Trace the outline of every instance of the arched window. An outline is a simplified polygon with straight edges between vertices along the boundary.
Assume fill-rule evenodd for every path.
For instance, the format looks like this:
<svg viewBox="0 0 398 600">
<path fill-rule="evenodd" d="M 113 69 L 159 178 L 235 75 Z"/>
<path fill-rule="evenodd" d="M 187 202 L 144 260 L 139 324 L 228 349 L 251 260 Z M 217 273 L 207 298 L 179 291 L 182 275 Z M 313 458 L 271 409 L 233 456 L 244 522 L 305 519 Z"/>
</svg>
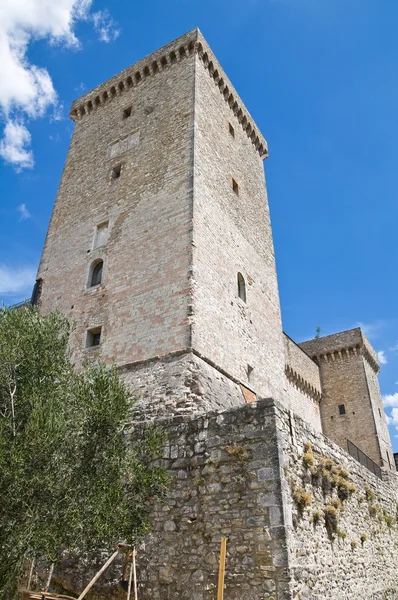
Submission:
<svg viewBox="0 0 398 600">
<path fill-rule="evenodd" d="M 103 261 L 101 260 L 94 264 L 92 268 L 90 280 L 89 287 L 92 287 L 100 284 L 102 280 L 103 265 Z"/>
<path fill-rule="evenodd" d="M 238 287 L 238 295 L 241 300 L 246 303 L 246 287 L 245 280 L 242 274 L 238 273 L 237 277 Z"/>
</svg>

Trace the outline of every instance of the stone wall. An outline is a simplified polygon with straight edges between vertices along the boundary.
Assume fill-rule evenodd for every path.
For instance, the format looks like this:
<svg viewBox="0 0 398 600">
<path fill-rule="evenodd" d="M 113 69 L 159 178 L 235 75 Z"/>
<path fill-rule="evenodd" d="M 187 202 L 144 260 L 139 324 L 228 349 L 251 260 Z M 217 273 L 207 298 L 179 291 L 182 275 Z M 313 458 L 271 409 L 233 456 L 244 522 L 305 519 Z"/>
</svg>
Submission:
<svg viewBox="0 0 398 600">
<path fill-rule="evenodd" d="M 155 358 L 138 364 L 134 363 L 131 367 L 127 366 L 120 369 L 120 374 L 129 386 L 137 401 L 134 412 L 136 420 L 148 420 L 164 416 L 165 412 L 172 414 L 187 414 L 197 412 L 207 412 L 213 410 L 221 410 L 244 404 L 245 400 L 240 385 L 226 374 L 189 350 L 174 354 Z"/>
<path fill-rule="evenodd" d="M 398 594 L 397 475 L 384 472 L 381 481 L 337 446 L 271 399 L 221 412 L 198 416 L 178 416 L 157 422 L 169 434 L 162 464 L 170 473 L 170 490 L 165 502 L 154 507 L 151 532 L 139 550 L 138 564 L 139 600 L 164 600 L 174 598 L 194 600 L 214 600 L 216 595 L 220 538 L 228 537 L 224 598 L 231 600 L 397 600 Z M 64 589 L 80 590 L 95 568 L 87 564 L 84 577 L 81 565 L 67 563 L 55 572 L 55 581 L 61 583 Z M 98 600 L 122 598 L 123 594 L 117 580 L 119 572 L 115 567 L 89 597 Z M 336 508 L 334 527 L 324 519 L 330 508 Z"/>
<path fill-rule="evenodd" d="M 262 159 L 247 133 L 247 126 L 242 130 L 242 116 L 229 100 L 229 92 L 234 92 L 208 47 L 202 39 L 207 60 L 199 55 L 196 60 L 196 71 L 194 165 L 193 295 L 192 342 L 194 349 L 214 362 L 237 379 L 250 386 L 260 396 L 280 397 L 284 384 L 284 356 L 279 298 L 270 218 Z M 246 286 L 246 302 L 238 296 L 238 272 L 243 275 Z M 219 75 L 216 79 L 209 68 L 209 59 Z M 239 187 L 236 194 L 232 186 L 233 178 Z"/>
<path fill-rule="evenodd" d="M 178 351 L 190 346 L 189 307 L 190 303 L 189 274 L 191 265 L 192 213 L 192 176 L 195 58 L 188 50 L 188 45 L 196 40 L 196 32 L 191 32 L 165 49 L 177 53 L 181 45 L 187 47 L 184 57 L 178 56 L 174 64 L 169 61 L 156 74 L 149 70 L 146 75 L 139 62 L 128 74 L 134 78 L 135 72 L 142 72 L 140 81 L 128 86 L 126 78 L 114 79 L 89 93 L 77 104 L 93 102 L 99 93 L 101 105 L 77 118 L 43 252 L 38 275 L 42 280 L 41 309 L 46 312 L 57 307 L 77 324 L 70 342 L 77 361 L 100 356 L 107 361 L 122 365 Z M 88 289 L 87 284 L 91 264 L 98 259 L 104 260 L 102 283 Z M 85 349 L 87 329 L 102 326 L 100 347 Z M 94 247 L 95 228 L 108 220 L 107 242 L 99 248 Z M 121 166 L 121 176 L 113 180 L 111 173 L 114 166 Z M 122 92 L 116 84 L 121 81 L 126 84 Z M 129 108 L 132 114 L 125 118 L 124 110 Z M 117 92 L 111 97 L 112 86 Z M 102 98 L 107 89 L 107 101 Z"/>
<path fill-rule="evenodd" d="M 284 333 L 285 361 L 286 385 L 286 393 L 284 397 L 284 404 L 297 415 L 305 420 L 314 427 L 317 431 L 322 432 L 321 418 L 320 414 L 321 388 L 319 368 L 317 364 L 288 336 Z"/>
<path fill-rule="evenodd" d="M 292 597 L 298 600 L 386 600 L 398 598 L 398 578 L 396 566 L 398 558 L 398 534 L 397 519 L 398 479 L 395 473 L 383 470 L 383 480 L 379 479 L 331 441 L 317 433 L 300 419 L 296 418 L 292 420 L 286 412 L 277 407 L 276 425 L 282 436 L 284 450 L 282 460 L 284 478 L 283 491 L 289 567 Z"/>
</svg>

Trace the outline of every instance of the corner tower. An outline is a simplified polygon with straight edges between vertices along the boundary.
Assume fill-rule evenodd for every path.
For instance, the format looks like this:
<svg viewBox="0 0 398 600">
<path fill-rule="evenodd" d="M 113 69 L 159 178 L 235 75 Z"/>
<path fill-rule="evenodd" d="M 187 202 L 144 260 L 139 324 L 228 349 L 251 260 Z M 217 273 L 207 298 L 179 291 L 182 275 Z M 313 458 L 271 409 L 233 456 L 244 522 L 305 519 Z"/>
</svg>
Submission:
<svg viewBox="0 0 398 600">
<path fill-rule="evenodd" d="M 77 324 L 70 343 L 76 362 L 97 357 L 115 363 L 140 399 L 146 415 L 230 407 L 254 399 L 255 395 L 279 397 L 284 385 L 284 361 L 280 309 L 272 237 L 262 160 L 267 156 L 267 144 L 197 28 L 126 69 L 73 103 L 71 113 L 75 126 L 39 268 L 37 301 L 45 313 L 57 307 Z"/>
<path fill-rule="evenodd" d="M 395 470 L 393 454 L 377 376 L 380 369 L 376 353 L 360 328 L 350 330 L 316 339 L 300 344 L 301 348 L 319 364 L 322 389 L 321 411 L 322 425 L 324 434 L 343 448 L 349 451 L 348 442 L 356 446 L 377 464 L 391 470 Z"/>
</svg>

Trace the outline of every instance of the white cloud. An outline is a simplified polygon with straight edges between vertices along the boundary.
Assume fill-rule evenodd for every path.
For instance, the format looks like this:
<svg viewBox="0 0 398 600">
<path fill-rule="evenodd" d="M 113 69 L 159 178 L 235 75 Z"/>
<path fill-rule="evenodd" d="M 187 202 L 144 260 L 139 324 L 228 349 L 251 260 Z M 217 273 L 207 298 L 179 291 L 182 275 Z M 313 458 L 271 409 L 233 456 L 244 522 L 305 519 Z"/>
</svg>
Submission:
<svg viewBox="0 0 398 600">
<path fill-rule="evenodd" d="M 20 220 L 26 220 L 32 217 L 25 204 L 24 203 L 19 206 L 18 206 L 17 210 L 20 214 Z"/>
<path fill-rule="evenodd" d="M 398 407 L 398 393 L 393 393 L 395 394 L 384 395 L 382 396 L 383 404 L 386 407 Z"/>
<path fill-rule="evenodd" d="M 388 417 L 388 424 L 393 426 L 394 427 L 398 430 L 398 408 L 393 408 L 391 411 L 391 415 L 392 416 Z"/>
<path fill-rule="evenodd" d="M 29 296 L 34 284 L 36 274 L 36 270 L 32 268 L 28 268 L 24 267 L 20 268 L 11 268 L 5 265 L 0 265 L 0 293 L 6 296 L 11 296 L 17 294 L 22 294 L 27 293 Z"/>
<path fill-rule="evenodd" d="M 381 350 L 382 351 L 378 351 L 377 354 L 378 360 L 381 365 L 384 365 L 388 363 L 387 359 L 385 355 L 385 351 Z"/>
<path fill-rule="evenodd" d="M 373 323 L 368 323 L 358 322 L 356 323 L 356 327 L 360 327 L 363 331 L 366 337 L 370 339 L 370 340 L 379 337 L 379 335 L 381 331 L 384 326 L 384 322 L 382 321 L 376 321 Z"/>
<path fill-rule="evenodd" d="M 19 169 L 33 167 L 33 156 L 29 148 L 30 138 L 24 122 L 28 118 L 43 117 L 51 106 L 54 111 L 54 119 L 58 119 L 60 114 L 57 95 L 50 74 L 44 66 L 31 64 L 28 57 L 29 45 L 40 38 L 49 41 L 52 45 L 61 44 L 74 48 L 80 47 L 74 32 L 75 23 L 79 20 L 91 21 L 101 41 L 114 41 L 119 33 L 109 13 L 105 10 L 90 14 L 92 0 L 12 0 L 0 2 L 0 116 L 6 124 L 5 136 L 2 142 L 2 158 Z M 23 143 L 19 148 L 19 154 L 7 141 L 7 129 L 10 125 L 19 128 L 20 134 L 24 136 Z"/>
<path fill-rule="evenodd" d="M 99 36 L 99 39 L 107 43 L 116 40 L 120 33 L 120 30 L 118 30 L 115 23 L 107 10 L 106 9 L 92 14 L 92 19 L 95 29 Z"/>
<path fill-rule="evenodd" d="M 7 162 L 11 164 L 19 171 L 25 168 L 32 168 L 34 165 L 34 161 L 33 154 L 30 148 L 31 136 L 28 130 L 23 124 L 9 120 L 6 124 L 4 131 L 4 138 L 0 142 L 0 156 Z"/>
</svg>

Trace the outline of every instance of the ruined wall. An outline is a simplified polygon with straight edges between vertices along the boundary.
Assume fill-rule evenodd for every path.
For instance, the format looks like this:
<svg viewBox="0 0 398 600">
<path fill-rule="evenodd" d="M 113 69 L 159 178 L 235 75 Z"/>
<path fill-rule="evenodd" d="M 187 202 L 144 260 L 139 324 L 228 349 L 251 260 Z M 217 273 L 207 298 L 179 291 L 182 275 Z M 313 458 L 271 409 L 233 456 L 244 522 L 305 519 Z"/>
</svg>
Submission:
<svg viewBox="0 0 398 600">
<path fill-rule="evenodd" d="M 236 378 L 256 391 L 258 395 L 280 397 L 284 382 L 284 365 L 281 320 L 272 235 L 262 158 L 245 130 L 248 124 L 245 116 L 246 127 L 242 128 L 242 115 L 228 100 L 232 88 L 203 40 L 205 55 L 196 58 L 195 140 L 193 262 L 193 319 L 192 342 L 194 348 Z M 246 303 L 238 297 L 237 273 L 242 273 L 246 283 Z M 238 194 L 233 191 L 232 178 L 239 186 Z M 208 67 L 211 60 L 213 68 Z"/>
<path fill-rule="evenodd" d="M 152 517 L 152 530 L 139 550 L 138 564 L 139 598 L 143 600 L 164 600 L 174 598 L 194 600 L 214 600 L 216 595 L 220 538 L 228 537 L 225 584 L 225 599 L 234 600 L 396 600 L 398 596 L 398 575 L 396 567 L 398 556 L 397 500 L 398 486 L 396 474 L 384 472 L 383 482 L 303 421 L 270 399 L 220 412 L 197 416 L 178 416 L 157 422 L 169 435 L 162 464 L 170 472 L 171 486 L 165 502 L 155 507 Z M 81 590 L 94 566 L 67 563 L 55 572 L 55 581 L 62 582 L 63 589 Z M 113 569 L 91 596 L 92 600 L 111 600 L 124 597 L 116 579 L 121 572 Z M 337 506 L 335 528 L 326 527 L 325 515 L 330 507 Z"/>
<path fill-rule="evenodd" d="M 299 345 L 319 363 L 322 389 L 321 414 L 323 430 L 326 435 L 344 448 L 347 448 L 347 438 L 378 464 L 390 467 L 388 456 L 393 469 L 392 450 L 377 377 L 379 369 L 376 353 L 359 327 L 351 330 L 309 341 Z M 339 409 L 339 405 L 344 405 L 343 415 Z"/>
<path fill-rule="evenodd" d="M 286 385 L 286 394 L 284 397 L 284 405 L 313 426 L 317 431 L 322 432 L 321 418 L 320 414 L 321 388 L 319 369 L 318 365 L 288 336 L 284 333 L 285 361 Z"/>
</svg>

